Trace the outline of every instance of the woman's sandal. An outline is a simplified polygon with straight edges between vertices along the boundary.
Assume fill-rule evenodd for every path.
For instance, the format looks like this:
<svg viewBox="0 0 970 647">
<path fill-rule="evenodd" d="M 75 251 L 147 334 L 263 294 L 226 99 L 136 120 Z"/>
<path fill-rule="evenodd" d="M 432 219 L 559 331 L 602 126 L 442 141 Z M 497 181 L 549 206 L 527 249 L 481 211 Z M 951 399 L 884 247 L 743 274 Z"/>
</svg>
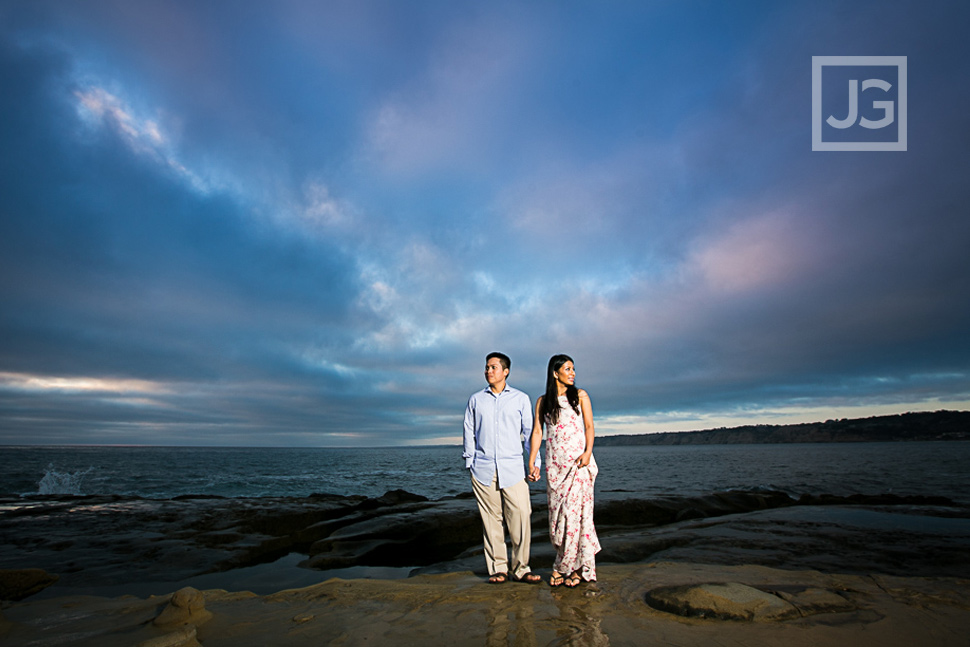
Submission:
<svg viewBox="0 0 970 647">
<path fill-rule="evenodd" d="M 488 583 L 493 584 L 505 584 L 508 580 L 508 574 L 500 572 L 490 576 L 488 579 Z"/>
<path fill-rule="evenodd" d="M 578 573 L 574 572 L 569 577 L 565 579 L 564 584 L 567 588 L 574 588 L 579 585 L 582 581 L 581 577 Z"/>
<path fill-rule="evenodd" d="M 550 577 L 549 583 L 551 587 L 557 587 L 563 584 L 564 580 L 563 575 L 559 573 L 554 571 Z"/>
</svg>

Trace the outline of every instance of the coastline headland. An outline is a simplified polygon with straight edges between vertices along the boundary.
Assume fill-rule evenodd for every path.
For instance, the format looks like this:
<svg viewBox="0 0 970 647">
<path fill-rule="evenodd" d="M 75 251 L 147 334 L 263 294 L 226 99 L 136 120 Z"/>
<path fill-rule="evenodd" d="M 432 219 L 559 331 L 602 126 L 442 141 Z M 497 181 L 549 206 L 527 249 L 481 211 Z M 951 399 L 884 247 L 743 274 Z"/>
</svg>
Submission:
<svg viewBox="0 0 970 647">
<path fill-rule="evenodd" d="M 801 443 L 937 441 L 949 441 L 970 440 L 970 411 L 917 412 L 855 419 L 842 419 L 784 425 L 755 425 L 682 432 L 661 432 L 645 434 L 604 436 L 597 438 L 596 443 L 602 446 L 647 445 L 754 444 Z"/>
</svg>

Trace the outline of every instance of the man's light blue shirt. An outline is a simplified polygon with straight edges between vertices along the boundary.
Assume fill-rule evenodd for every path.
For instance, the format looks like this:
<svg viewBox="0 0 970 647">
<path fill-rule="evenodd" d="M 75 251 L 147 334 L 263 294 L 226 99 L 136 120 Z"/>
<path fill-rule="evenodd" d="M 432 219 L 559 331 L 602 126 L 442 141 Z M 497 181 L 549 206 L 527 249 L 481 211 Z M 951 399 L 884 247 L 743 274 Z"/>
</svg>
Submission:
<svg viewBox="0 0 970 647">
<path fill-rule="evenodd" d="M 469 399 L 464 418 L 464 452 L 465 464 L 476 480 L 487 486 L 491 485 L 494 475 L 498 473 L 498 485 L 500 489 L 516 484 L 526 476 L 523 460 L 523 443 L 526 458 L 530 451 L 530 443 L 533 421 L 533 413 L 529 396 L 523 392 L 506 385 L 503 391 L 497 395 L 488 387 L 473 394 Z M 540 462 L 537 454 L 536 465 Z"/>
</svg>

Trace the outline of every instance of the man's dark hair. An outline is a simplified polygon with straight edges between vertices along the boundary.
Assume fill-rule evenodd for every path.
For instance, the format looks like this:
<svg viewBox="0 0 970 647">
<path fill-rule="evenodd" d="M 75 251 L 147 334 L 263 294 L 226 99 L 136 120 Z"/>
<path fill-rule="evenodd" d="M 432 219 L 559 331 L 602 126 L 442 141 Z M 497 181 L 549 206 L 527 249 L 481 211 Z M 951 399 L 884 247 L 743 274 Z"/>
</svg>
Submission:
<svg viewBox="0 0 970 647">
<path fill-rule="evenodd" d="M 510 358 L 506 355 L 502 353 L 498 352 L 492 352 L 486 356 L 486 363 L 493 358 L 497 358 L 501 363 L 504 369 L 509 370 L 511 366 L 511 362 Z"/>
</svg>

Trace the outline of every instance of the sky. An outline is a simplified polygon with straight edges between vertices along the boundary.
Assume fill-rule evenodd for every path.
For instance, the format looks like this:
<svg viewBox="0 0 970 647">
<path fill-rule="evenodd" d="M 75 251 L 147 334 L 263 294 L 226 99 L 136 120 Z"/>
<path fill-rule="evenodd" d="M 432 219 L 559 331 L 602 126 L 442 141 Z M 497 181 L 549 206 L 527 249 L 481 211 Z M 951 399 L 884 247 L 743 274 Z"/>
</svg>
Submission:
<svg viewBox="0 0 970 647">
<path fill-rule="evenodd" d="M 538 397 L 550 355 L 568 353 L 593 404 L 598 435 L 803 422 L 970 406 L 970 47 L 965 38 L 970 6 L 962 2 L 468 1 L 0 0 L 0 444 L 105 444 L 243 446 L 384 446 L 459 443 L 467 397 L 484 386 L 485 355 L 497 350 L 512 356 L 509 384 Z M 907 56 L 907 151 L 812 151 L 812 56 Z"/>
</svg>

